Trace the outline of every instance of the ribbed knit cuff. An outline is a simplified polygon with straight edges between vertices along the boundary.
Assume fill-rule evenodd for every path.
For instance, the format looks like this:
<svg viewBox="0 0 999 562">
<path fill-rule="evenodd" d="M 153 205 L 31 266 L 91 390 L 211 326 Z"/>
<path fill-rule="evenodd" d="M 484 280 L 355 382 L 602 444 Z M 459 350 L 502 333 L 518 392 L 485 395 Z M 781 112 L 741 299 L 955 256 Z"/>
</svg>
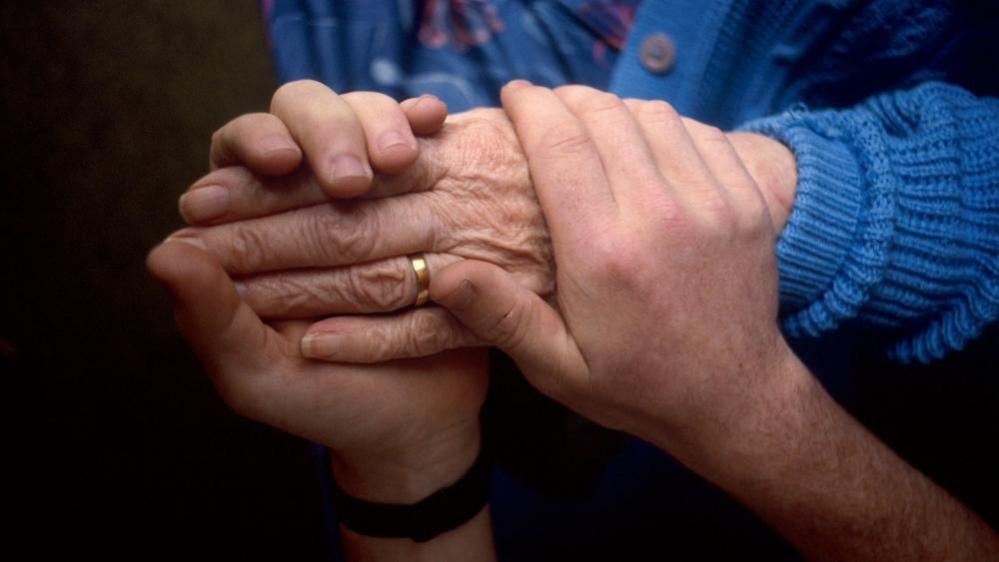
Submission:
<svg viewBox="0 0 999 562">
<path fill-rule="evenodd" d="M 797 162 L 798 183 L 791 214 L 777 244 L 780 281 L 780 296 L 786 331 L 794 337 L 802 332 L 815 335 L 836 325 L 836 320 L 820 312 L 804 323 L 797 319 L 795 313 L 818 300 L 832 288 L 833 282 L 855 243 L 864 204 L 863 177 L 860 164 L 847 143 L 827 137 L 812 128 L 814 121 L 804 119 L 807 114 L 791 111 L 784 114 L 751 122 L 740 129 L 769 136 L 788 146 L 794 154 Z"/>
<path fill-rule="evenodd" d="M 930 82 L 910 91 L 886 93 L 850 110 L 809 112 L 796 110 L 749 123 L 742 128 L 770 136 L 788 145 L 797 158 L 799 183 L 793 209 L 777 247 L 781 279 L 782 325 L 787 336 L 817 335 L 855 318 L 895 339 L 886 353 L 896 360 L 929 362 L 961 348 L 999 315 L 999 162 L 999 100 L 981 100 L 954 86 Z"/>
</svg>

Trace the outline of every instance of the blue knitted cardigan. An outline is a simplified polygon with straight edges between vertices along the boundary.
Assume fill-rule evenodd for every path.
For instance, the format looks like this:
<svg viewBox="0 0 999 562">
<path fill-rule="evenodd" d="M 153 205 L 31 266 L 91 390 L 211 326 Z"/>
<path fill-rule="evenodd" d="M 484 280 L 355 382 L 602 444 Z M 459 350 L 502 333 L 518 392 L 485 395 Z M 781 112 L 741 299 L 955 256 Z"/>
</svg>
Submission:
<svg viewBox="0 0 999 562">
<path fill-rule="evenodd" d="M 783 325 L 788 336 L 816 336 L 840 327 L 876 331 L 886 339 L 887 352 L 897 360 L 930 362 L 964 346 L 999 316 L 999 10 L 997 2 L 927 0 L 645 0 L 634 15 L 629 35 L 603 79 L 580 63 L 580 29 L 593 22 L 570 21 L 600 2 L 511 0 L 494 2 L 512 40 L 463 47 L 438 60 L 407 48 L 416 32 L 394 0 L 332 3 L 321 0 L 263 1 L 265 18 L 282 81 L 307 77 L 323 79 L 336 90 L 377 89 L 399 97 L 429 91 L 447 100 L 454 110 L 496 101 L 497 85 L 515 76 L 541 83 L 587 82 L 630 97 L 667 99 L 684 114 L 726 128 L 738 127 L 772 136 L 789 146 L 797 158 L 799 183 L 792 213 L 777 245 Z M 656 75 L 641 64 L 641 42 L 657 32 L 667 34 L 676 45 L 676 64 L 669 73 Z M 463 87 L 437 90 L 434 82 L 405 81 L 406 76 L 431 76 L 435 65 Z M 515 34 L 517 21 L 544 28 L 548 43 Z M 628 8 L 607 0 L 619 12 Z"/>
</svg>

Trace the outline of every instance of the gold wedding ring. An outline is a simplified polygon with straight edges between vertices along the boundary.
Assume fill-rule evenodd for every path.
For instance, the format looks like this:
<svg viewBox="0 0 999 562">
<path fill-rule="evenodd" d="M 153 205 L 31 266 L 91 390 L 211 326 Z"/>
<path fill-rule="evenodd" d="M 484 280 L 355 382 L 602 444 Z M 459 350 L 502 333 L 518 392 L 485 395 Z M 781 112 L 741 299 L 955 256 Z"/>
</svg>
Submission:
<svg viewBox="0 0 999 562">
<path fill-rule="evenodd" d="M 430 279 L 430 273 L 425 258 L 421 253 L 416 255 L 410 255 L 409 259 L 415 275 L 417 292 L 414 306 L 421 306 L 426 303 L 429 297 Z"/>
</svg>

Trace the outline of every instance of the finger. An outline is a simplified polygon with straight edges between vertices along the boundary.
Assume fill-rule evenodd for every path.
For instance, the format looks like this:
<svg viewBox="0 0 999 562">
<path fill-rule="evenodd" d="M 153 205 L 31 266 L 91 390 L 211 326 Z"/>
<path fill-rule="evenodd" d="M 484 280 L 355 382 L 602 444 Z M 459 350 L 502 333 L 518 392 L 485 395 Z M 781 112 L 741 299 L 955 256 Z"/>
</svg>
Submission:
<svg viewBox="0 0 999 562">
<path fill-rule="evenodd" d="M 211 225 L 263 216 L 326 202 L 329 198 L 319 185 L 309 170 L 301 169 L 290 175 L 279 177 L 263 178 L 242 167 L 227 167 L 211 172 L 193 184 L 179 199 L 178 206 L 180 214 L 189 225 Z"/>
<path fill-rule="evenodd" d="M 210 168 L 213 170 L 221 167 L 242 165 L 259 174 L 276 176 L 286 174 L 298 167 L 301 162 L 302 153 L 284 123 L 274 115 L 266 113 L 254 113 L 240 116 L 227 123 L 213 134 L 210 149 Z"/>
<path fill-rule="evenodd" d="M 307 169 L 300 169 L 292 174 L 280 177 L 260 177 L 241 167 L 230 167 L 215 170 L 198 180 L 180 198 L 178 204 L 180 213 L 188 224 L 202 226 L 219 224 L 266 216 L 327 202 L 330 198 L 318 183 L 313 173 Z M 429 190 L 445 173 L 444 167 L 435 160 L 435 153 L 421 154 L 417 162 L 399 174 L 388 176 L 376 175 L 371 190 L 361 198 L 380 198 Z"/>
<path fill-rule="evenodd" d="M 625 100 L 626 104 L 633 113 L 643 132 L 661 175 L 674 188 L 671 192 L 678 200 L 686 203 L 690 209 L 709 201 L 719 201 L 725 194 L 713 179 L 683 122 L 681 117 L 671 105 L 664 101 Z"/>
<path fill-rule="evenodd" d="M 667 186 L 660 175 L 642 130 L 622 100 L 613 94 L 582 86 L 564 86 L 555 89 L 555 93 L 584 125 L 600 157 L 611 190 L 618 204 L 641 207 L 648 204 L 650 194 L 660 196 Z"/>
<path fill-rule="evenodd" d="M 570 247 L 582 243 L 601 221 L 617 209 L 598 154 L 585 128 L 553 91 L 521 81 L 513 81 L 501 91 L 502 104 L 512 121 L 526 155 L 538 198 L 549 226 L 555 247 Z"/>
<path fill-rule="evenodd" d="M 418 147 L 406 115 L 398 103 L 387 95 L 373 92 L 353 92 L 339 96 L 350 106 L 360 122 L 368 148 L 368 156 L 372 165 L 377 171 L 390 174 L 401 171 L 413 163 L 418 155 Z"/>
<path fill-rule="evenodd" d="M 259 316 L 268 320 L 298 318 L 313 318 L 337 314 L 357 314 L 390 312 L 411 306 L 417 301 L 418 283 L 410 257 L 397 257 L 344 267 L 319 269 L 313 268 L 262 274 L 240 279 L 236 285 L 241 296 Z M 432 279 L 434 273 L 460 260 L 456 255 L 423 253 Z"/>
<path fill-rule="evenodd" d="M 147 259 L 147 268 L 153 277 L 166 287 L 172 296 L 177 324 L 183 336 L 199 357 L 221 392 L 241 383 L 232 377 L 248 377 L 262 372 L 266 367 L 265 362 L 280 353 L 280 338 L 261 321 L 246 304 L 242 302 L 229 278 L 213 256 L 192 244 L 169 240 L 151 251 Z"/>
<path fill-rule="evenodd" d="M 336 362 L 357 363 L 377 363 L 396 359 L 424 357 L 448 350 L 483 345 L 476 335 L 442 308 L 430 306 L 388 316 L 341 316 L 325 319 L 311 326 L 301 341 L 302 356 Z"/>
<path fill-rule="evenodd" d="M 467 259 L 439 272 L 432 279 L 430 298 L 445 308 L 475 333 L 481 340 L 502 350 L 512 357 L 524 374 L 539 390 L 553 397 L 565 396 L 568 387 L 578 385 L 587 374 L 588 369 L 584 359 L 558 313 L 534 293 L 524 288 L 511 276 L 495 265 Z"/>
<path fill-rule="evenodd" d="M 410 126 L 413 133 L 419 136 L 426 136 L 435 134 L 441 129 L 448 114 L 447 105 L 441 100 L 432 95 L 425 94 L 417 98 L 412 98 L 402 101 L 400 106 L 406 115 Z"/>
<path fill-rule="evenodd" d="M 757 204 L 763 202 L 757 185 L 725 133 L 716 128 L 688 118 L 683 118 L 683 122 L 709 170 L 734 203 L 740 205 Z"/>
<path fill-rule="evenodd" d="M 430 206 L 407 196 L 359 202 L 343 201 L 323 204 L 270 216 L 202 228 L 189 228 L 176 232 L 173 237 L 200 239 L 219 259 L 225 270 L 231 274 L 242 275 L 305 267 L 328 267 L 346 265 L 423 252 L 434 252 L 436 219 Z"/>
<path fill-rule="evenodd" d="M 285 123 L 298 145 L 304 150 L 307 160 L 321 187 L 330 195 L 336 197 L 352 197 L 365 192 L 369 188 L 373 173 L 367 159 L 367 148 L 363 128 L 357 116 L 349 104 L 334 92 L 321 83 L 309 80 L 302 80 L 285 84 L 275 92 L 271 104 L 271 112 Z"/>
</svg>

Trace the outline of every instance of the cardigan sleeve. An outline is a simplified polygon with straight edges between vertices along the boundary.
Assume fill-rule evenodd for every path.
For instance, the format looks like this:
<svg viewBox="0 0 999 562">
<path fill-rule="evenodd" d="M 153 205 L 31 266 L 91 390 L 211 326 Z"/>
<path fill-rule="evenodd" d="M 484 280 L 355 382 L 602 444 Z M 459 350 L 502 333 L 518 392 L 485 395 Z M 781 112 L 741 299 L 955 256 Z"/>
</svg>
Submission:
<svg viewBox="0 0 999 562">
<path fill-rule="evenodd" d="M 798 109 L 746 123 L 742 129 L 765 134 L 785 143 L 796 155 L 799 182 L 792 212 L 777 245 L 781 291 L 782 325 L 788 336 L 817 335 L 850 322 L 882 329 L 892 337 L 887 354 L 896 360 L 930 362 L 964 346 L 999 316 L 999 98 L 977 98 L 959 87 L 933 82 L 908 90 L 882 94 L 850 109 L 813 111 Z"/>
</svg>

